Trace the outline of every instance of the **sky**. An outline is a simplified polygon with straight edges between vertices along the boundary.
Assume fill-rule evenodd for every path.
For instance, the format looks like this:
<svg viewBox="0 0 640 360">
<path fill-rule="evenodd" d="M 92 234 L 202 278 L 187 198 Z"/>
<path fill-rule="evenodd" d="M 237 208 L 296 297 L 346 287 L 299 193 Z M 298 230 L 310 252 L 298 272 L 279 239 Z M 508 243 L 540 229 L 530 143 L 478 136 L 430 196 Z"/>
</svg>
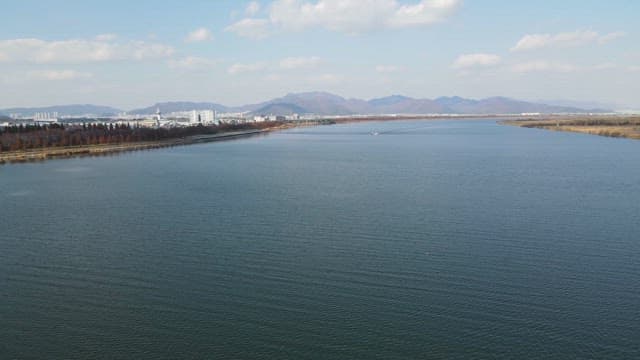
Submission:
<svg viewBox="0 0 640 360">
<path fill-rule="evenodd" d="M 211 0 L 170 1 L 166 0 L 106 1 L 53 0 L 41 1 L 20 0 L 3 3 L 0 33 L 0 108 L 87 103 L 112 106 L 127 110 L 165 101 L 209 101 L 231 106 L 259 102 L 294 92 L 327 91 L 341 96 L 368 99 L 398 94 L 419 98 L 458 96 L 473 98 L 504 96 L 526 100 L 558 100 L 591 101 L 614 105 L 619 109 L 640 109 L 640 1 L 634 0 L 280 0 L 239 1 Z"/>
</svg>

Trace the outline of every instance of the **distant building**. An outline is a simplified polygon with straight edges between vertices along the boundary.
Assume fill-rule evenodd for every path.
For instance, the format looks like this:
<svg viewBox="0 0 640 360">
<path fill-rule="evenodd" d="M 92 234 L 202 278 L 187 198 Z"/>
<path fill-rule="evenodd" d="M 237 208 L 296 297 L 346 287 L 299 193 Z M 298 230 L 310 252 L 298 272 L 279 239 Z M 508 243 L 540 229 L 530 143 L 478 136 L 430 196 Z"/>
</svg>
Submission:
<svg viewBox="0 0 640 360">
<path fill-rule="evenodd" d="M 192 110 L 189 115 L 190 123 L 195 124 L 201 123 L 202 124 L 217 124 L 218 122 L 216 116 L 216 112 L 213 110 Z"/>
<path fill-rule="evenodd" d="M 267 118 L 268 121 L 285 121 L 286 119 L 286 117 L 285 116 L 277 115 L 269 115 Z"/>
<path fill-rule="evenodd" d="M 155 117 L 156 122 L 156 126 L 158 129 L 161 125 L 162 115 L 160 110 L 158 106 L 156 113 L 156 119 Z"/>
<path fill-rule="evenodd" d="M 215 124 L 216 122 L 216 112 L 213 110 L 205 110 L 200 113 L 201 121 L 205 124 Z"/>
<path fill-rule="evenodd" d="M 54 113 L 46 112 L 38 112 L 34 114 L 34 118 L 33 119 L 36 124 L 46 124 L 57 123 L 58 121 L 58 112 L 52 112 Z"/>
<path fill-rule="evenodd" d="M 158 127 L 158 123 L 157 119 L 145 119 L 141 120 L 137 120 L 136 123 L 138 126 L 143 127 L 150 127 L 148 128 Z"/>
</svg>

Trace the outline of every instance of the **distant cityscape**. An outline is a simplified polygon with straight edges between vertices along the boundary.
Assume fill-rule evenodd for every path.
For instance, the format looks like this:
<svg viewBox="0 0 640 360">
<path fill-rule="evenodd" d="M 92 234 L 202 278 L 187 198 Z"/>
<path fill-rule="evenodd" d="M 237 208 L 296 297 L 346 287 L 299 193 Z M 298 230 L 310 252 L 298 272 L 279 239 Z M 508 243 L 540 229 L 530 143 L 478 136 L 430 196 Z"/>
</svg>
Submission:
<svg viewBox="0 0 640 360">
<path fill-rule="evenodd" d="M 535 116 L 545 114 L 594 114 L 614 113 L 609 109 L 593 108 L 589 109 L 522 101 L 503 97 L 495 97 L 477 100 L 458 97 L 442 97 L 435 99 L 418 99 L 397 95 L 368 100 L 348 99 L 327 92 L 310 92 L 306 93 L 294 93 L 257 104 L 229 107 L 215 103 L 177 102 L 159 103 L 146 108 L 123 111 L 112 107 L 91 105 L 69 105 L 32 108 L 13 108 L 0 111 L 0 126 L 50 124 L 56 123 L 71 124 L 100 123 L 129 124 L 141 127 L 183 127 L 203 125 L 237 124 L 256 123 L 268 121 L 298 121 L 378 116 L 426 116 L 457 117 L 473 115 L 504 115 Z"/>
<path fill-rule="evenodd" d="M 254 115 L 248 112 L 223 112 L 219 113 L 215 110 L 205 109 L 197 109 L 186 111 L 177 111 L 164 114 L 158 109 L 154 114 L 129 114 L 125 112 L 108 116 L 89 113 L 77 115 L 61 115 L 57 112 L 36 112 L 32 114 L 14 113 L 9 114 L 10 119 L 0 122 L 0 126 L 10 126 L 14 124 L 39 125 L 59 123 L 72 124 L 91 123 L 95 122 L 104 123 L 127 123 L 142 127 L 178 127 L 204 125 L 237 124 L 252 123 L 271 121 L 289 121 L 317 119 L 319 116 L 308 115 L 302 116 L 295 114 L 285 116 L 272 114 L 262 115 Z"/>
</svg>

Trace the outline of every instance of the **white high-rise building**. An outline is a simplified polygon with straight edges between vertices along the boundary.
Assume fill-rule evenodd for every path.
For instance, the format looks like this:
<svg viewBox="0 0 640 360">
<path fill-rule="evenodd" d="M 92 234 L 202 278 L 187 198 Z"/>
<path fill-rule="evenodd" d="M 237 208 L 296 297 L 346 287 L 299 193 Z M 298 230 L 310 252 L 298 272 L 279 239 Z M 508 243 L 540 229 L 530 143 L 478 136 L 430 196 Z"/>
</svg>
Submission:
<svg viewBox="0 0 640 360">
<path fill-rule="evenodd" d="M 205 110 L 200 113 L 201 121 L 206 124 L 211 124 L 215 123 L 215 111 L 211 110 Z"/>
<path fill-rule="evenodd" d="M 34 121 L 39 122 L 49 122 L 47 123 L 57 122 L 58 118 L 58 112 L 52 112 L 54 113 L 46 112 L 36 112 L 33 117 Z"/>
<path fill-rule="evenodd" d="M 216 112 L 213 110 L 192 110 L 189 117 L 190 119 L 190 123 L 195 124 L 199 123 L 206 124 L 217 124 L 216 117 Z"/>
<path fill-rule="evenodd" d="M 190 113 L 190 123 L 194 123 L 193 124 L 200 122 L 199 114 L 198 111 L 194 110 L 193 109 Z"/>
</svg>

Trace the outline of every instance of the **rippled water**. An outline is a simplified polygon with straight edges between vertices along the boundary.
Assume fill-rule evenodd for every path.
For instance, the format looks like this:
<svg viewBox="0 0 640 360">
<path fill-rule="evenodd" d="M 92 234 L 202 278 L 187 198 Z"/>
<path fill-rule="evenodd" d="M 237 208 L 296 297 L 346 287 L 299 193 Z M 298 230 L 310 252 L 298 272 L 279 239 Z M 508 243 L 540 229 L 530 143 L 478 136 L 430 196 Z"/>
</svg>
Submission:
<svg viewBox="0 0 640 360">
<path fill-rule="evenodd" d="M 103 158 L 80 158 L 0 167 L 0 358 L 84 359 L 91 358 L 369 359 L 468 358 L 640 359 L 640 142 L 495 125 L 494 121 L 403 121 L 303 128 L 249 139 L 138 152 Z"/>
</svg>

